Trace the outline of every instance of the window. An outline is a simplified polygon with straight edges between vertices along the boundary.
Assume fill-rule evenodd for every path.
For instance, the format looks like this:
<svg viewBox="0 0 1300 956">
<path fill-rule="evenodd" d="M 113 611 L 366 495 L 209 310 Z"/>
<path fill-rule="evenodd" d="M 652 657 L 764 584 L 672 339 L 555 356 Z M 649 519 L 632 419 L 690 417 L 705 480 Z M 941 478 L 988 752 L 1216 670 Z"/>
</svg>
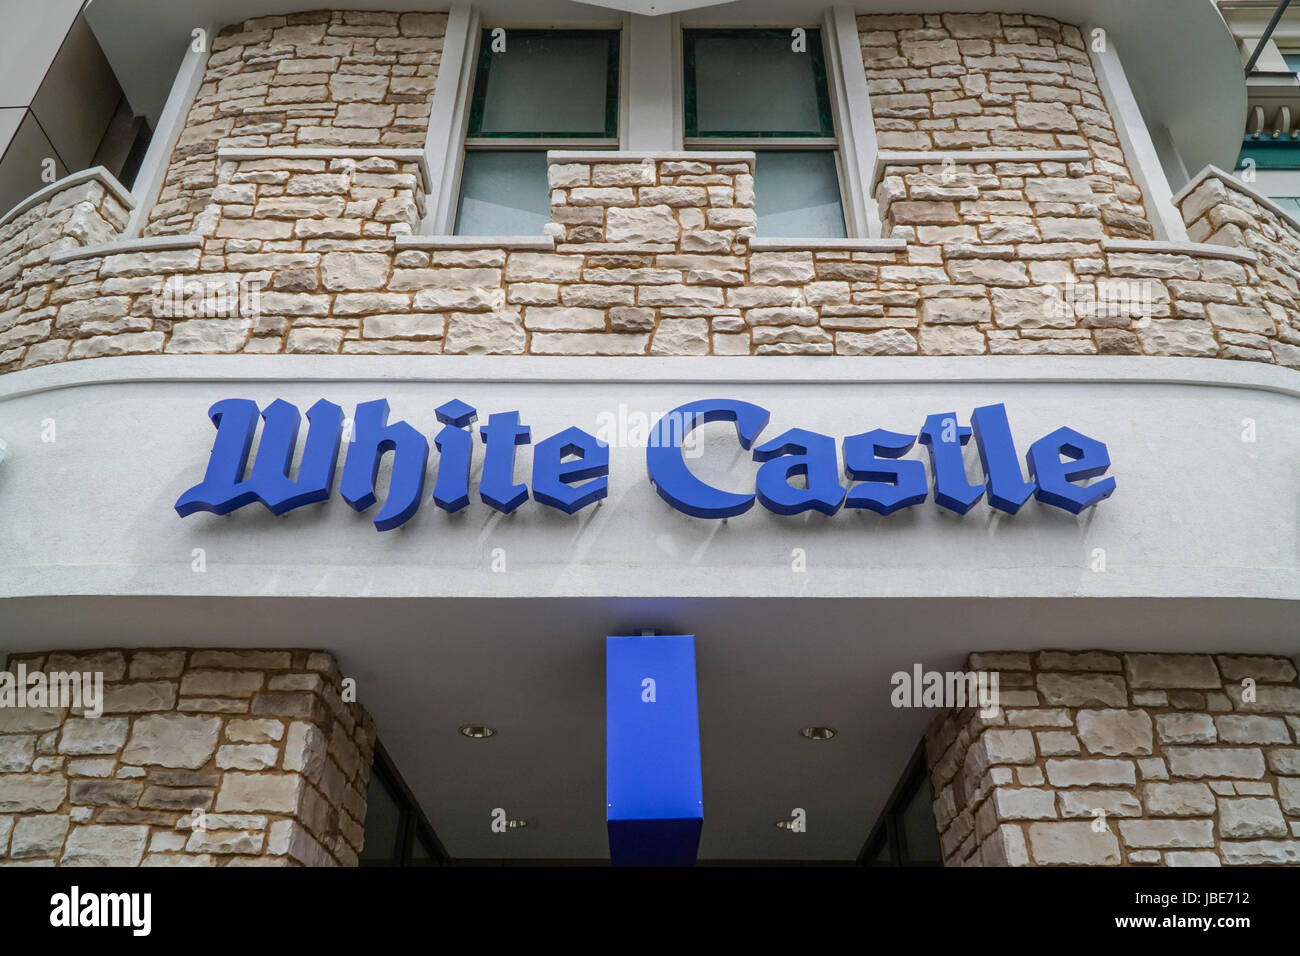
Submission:
<svg viewBox="0 0 1300 956">
<path fill-rule="evenodd" d="M 943 862 L 934 812 L 924 745 L 914 755 L 858 858 L 859 865 L 913 867 L 941 866 Z"/>
<path fill-rule="evenodd" d="M 446 866 L 447 856 L 430 825 L 382 746 L 377 743 L 368 787 L 363 849 L 359 856 L 360 866 Z"/>
<path fill-rule="evenodd" d="M 759 236 L 787 238 L 834 238 L 846 236 L 838 150 L 819 29 L 705 29 L 685 31 L 683 39 L 684 69 L 684 138 L 687 149 L 753 149 L 756 155 L 755 186 Z"/>
<path fill-rule="evenodd" d="M 540 235 L 549 217 L 546 150 L 558 148 L 616 148 L 618 141 L 619 32 L 604 30 L 503 30 L 499 28 L 483 30 L 470 110 L 455 229 L 457 235 Z"/>
</svg>

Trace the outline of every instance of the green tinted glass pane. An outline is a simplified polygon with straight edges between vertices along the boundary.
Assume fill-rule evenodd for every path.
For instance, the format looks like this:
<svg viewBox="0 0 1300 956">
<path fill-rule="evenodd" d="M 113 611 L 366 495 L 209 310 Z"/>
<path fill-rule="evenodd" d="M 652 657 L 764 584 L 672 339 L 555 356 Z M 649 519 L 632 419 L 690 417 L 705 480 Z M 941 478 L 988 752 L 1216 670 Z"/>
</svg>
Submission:
<svg viewBox="0 0 1300 956">
<path fill-rule="evenodd" d="M 455 231 L 456 235 L 479 236 L 508 236 L 541 235 L 550 215 L 546 154 L 539 150 L 493 151 L 468 150 L 465 155 Z"/>
<path fill-rule="evenodd" d="M 908 863 L 942 863 L 942 856 L 938 836 L 938 828 L 933 812 L 929 786 L 923 779 L 900 812 L 898 819 L 902 835 L 903 853 Z"/>
<path fill-rule="evenodd" d="M 483 31 L 469 130 L 470 137 L 612 137 L 617 135 L 618 34 L 613 31 L 544 31 L 506 30 L 503 40 L 506 49 L 494 52 L 491 31 Z"/>
<path fill-rule="evenodd" d="M 402 810 L 396 797 L 383 779 L 381 774 L 372 770 L 368 788 L 363 851 L 358 855 L 361 862 L 399 862 L 400 851 L 397 845 L 401 827 Z"/>
<path fill-rule="evenodd" d="M 830 151 L 804 150 L 760 151 L 756 153 L 755 180 L 755 196 L 758 236 L 772 238 L 843 238 L 846 233 L 834 153 Z"/>
<path fill-rule="evenodd" d="M 797 38 L 788 30 L 688 30 L 685 35 L 686 96 L 685 123 L 687 136 L 832 136 L 833 131 L 819 31 L 814 29 Z"/>
<path fill-rule="evenodd" d="M 1289 70 L 1293 72 L 1300 72 L 1300 54 L 1284 54 L 1283 58 Z"/>
</svg>

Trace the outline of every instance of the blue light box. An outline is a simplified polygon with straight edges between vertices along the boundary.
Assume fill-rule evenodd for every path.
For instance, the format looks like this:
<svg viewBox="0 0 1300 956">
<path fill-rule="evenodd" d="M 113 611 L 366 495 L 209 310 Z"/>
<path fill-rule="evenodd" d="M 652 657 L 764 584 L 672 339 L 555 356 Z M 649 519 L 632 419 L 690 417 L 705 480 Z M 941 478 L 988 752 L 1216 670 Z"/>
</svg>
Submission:
<svg viewBox="0 0 1300 956">
<path fill-rule="evenodd" d="M 606 740 L 607 822 L 612 865 L 620 866 L 691 866 L 695 861 L 704 818 L 694 645 L 693 635 L 607 636 L 607 735 Z"/>
</svg>

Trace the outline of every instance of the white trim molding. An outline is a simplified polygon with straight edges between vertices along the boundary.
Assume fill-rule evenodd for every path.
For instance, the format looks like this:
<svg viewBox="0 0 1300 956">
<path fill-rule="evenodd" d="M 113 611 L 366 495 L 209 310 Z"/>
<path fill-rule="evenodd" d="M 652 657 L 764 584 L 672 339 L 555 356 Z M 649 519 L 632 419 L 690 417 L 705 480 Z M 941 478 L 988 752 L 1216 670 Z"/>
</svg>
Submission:
<svg viewBox="0 0 1300 956">
<path fill-rule="evenodd" d="M 421 224 L 421 234 L 436 235 L 449 233 L 453 225 L 474 71 L 480 20 L 477 9 L 465 3 L 457 3 L 450 9 L 442 50 L 438 76 L 431 105 L 424 150 L 424 166 L 429 183 L 426 215 Z"/>
<path fill-rule="evenodd" d="M 1088 150 L 1006 150 L 904 151 L 877 153 L 871 181 L 871 191 L 874 196 L 887 166 L 910 165 L 914 166 L 939 165 L 948 162 L 960 164 L 1023 163 L 1055 162 L 1059 163 L 1088 162 L 1092 157 Z"/>
<path fill-rule="evenodd" d="M 192 234 L 183 234 L 141 238 L 137 237 L 127 238 L 94 246 L 88 246 L 57 252 L 50 256 L 50 263 L 61 264 L 77 260 L 123 254 L 138 253 L 200 248 L 203 242 L 203 237 Z"/>
<path fill-rule="evenodd" d="M 827 10 L 824 25 L 826 48 L 829 58 L 828 83 L 833 104 L 848 195 L 843 198 L 850 236 L 878 238 L 883 229 L 878 206 L 874 197 L 873 169 L 878 153 L 878 142 L 855 14 L 851 7 L 840 5 Z"/>
<path fill-rule="evenodd" d="M 137 201 L 124 233 L 127 238 L 140 236 L 161 193 L 174 150 L 183 130 L 192 105 L 204 78 L 212 44 L 219 31 L 219 26 L 209 24 L 203 51 L 194 51 L 192 44 L 188 49 L 178 71 L 136 178 L 132 193 Z"/>
<path fill-rule="evenodd" d="M 547 150 L 548 164 L 567 163 L 602 163 L 606 162 L 633 163 L 657 161 L 725 163 L 746 163 L 753 167 L 755 160 L 755 152 L 738 150 L 722 151 L 689 150 L 685 151 L 607 150 Z"/>
<path fill-rule="evenodd" d="M 646 16 L 633 13 L 628 15 L 624 33 L 626 62 L 622 77 L 625 87 L 620 105 L 626 108 L 621 123 L 626 133 L 621 145 L 630 150 L 674 149 L 677 141 L 673 98 L 675 94 L 674 70 L 664 69 L 674 58 L 674 18 L 667 16 Z"/>
<path fill-rule="evenodd" d="M 1174 242 L 1155 240 L 1137 240 L 1106 238 L 1101 240 L 1102 250 L 1109 253 L 1132 253 L 1182 255 L 1200 258 L 1209 258 L 1233 260 L 1252 264 L 1258 262 L 1258 255 L 1250 250 L 1210 243 Z"/>
<path fill-rule="evenodd" d="M 400 235 L 394 238 L 398 251 L 408 249 L 450 250 L 485 249 L 505 249 L 515 251 L 553 251 L 555 247 L 555 238 L 551 236 L 493 236 L 447 235 L 432 236 L 424 235 Z"/>
<path fill-rule="evenodd" d="M 1189 237 L 1180 213 L 1174 205 L 1170 186 L 1149 128 L 1134 96 L 1115 45 L 1113 35 L 1107 31 L 1105 44 L 1100 51 L 1089 44 L 1093 66 L 1135 182 L 1142 190 L 1145 207 L 1157 241 L 1187 242 Z M 1083 32 L 1090 36 L 1090 27 Z"/>
<path fill-rule="evenodd" d="M 882 253 L 890 253 L 904 251 L 907 247 L 907 241 L 900 239 L 888 239 L 876 237 L 848 238 L 779 238 L 755 237 L 749 240 L 750 252 L 803 251 L 807 250 Z"/>
<path fill-rule="evenodd" d="M 334 147 L 307 147 L 286 146 L 282 147 L 220 147 L 217 151 L 217 162 L 234 162 L 267 159 L 354 159 L 381 158 L 418 164 L 423 182 L 422 187 L 426 195 L 430 192 L 432 181 L 424 151 L 416 148 L 354 147 L 350 148 Z"/>
</svg>

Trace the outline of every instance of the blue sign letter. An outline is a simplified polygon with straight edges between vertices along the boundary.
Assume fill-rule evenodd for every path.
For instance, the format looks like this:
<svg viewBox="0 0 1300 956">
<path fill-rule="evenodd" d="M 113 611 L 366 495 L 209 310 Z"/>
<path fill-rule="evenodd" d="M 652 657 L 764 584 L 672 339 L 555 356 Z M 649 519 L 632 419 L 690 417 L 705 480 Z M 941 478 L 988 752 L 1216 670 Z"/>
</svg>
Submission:
<svg viewBox="0 0 1300 956">
<path fill-rule="evenodd" d="M 958 427 L 955 413 L 943 413 L 928 416 L 919 436 L 920 442 L 929 448 L 934 481 L 936 503 L 961 515 L 965 515 L 984 494 L 984 486 L 970 484 L 964 466 L 961 448 L 969 442 L 971 428 Z"/>
<path fill-rule="evenodd" d="M 1073 482 L 1102 475 L 1109 467 L 1110 461 L 1106 445 L 1063 426 L 1031 445 L 1027 456 L 1030 472 L 1038 483 L 1037 500 L 1065 510 L 1075 515 L 1109 497 L 1115 490 L 1117 481 L 1112 477 L 1086 487 L 1077 487 Z M 1072 461 L 1062 462 L 1062 454 Z"/>
<path fill-rule="evenodd" d="M 754 450 L 753 459 L 764 463 L 757 472 L 757 498 L 768 509 L 778 514 L 793 515 L 812 509 L 827 515 L 836 514 L 844 502 L 845 490 L 839 483 L 835 441 L 829 436 L 796 428 L 788 431 Z M 792 476 L 806 476 L 807 488 L 796 488 L 788 481 Z"/>
<path fill-rule="evenodd" d="M 484 464 L 480 481 L 480 495 L 482 500 L 498 511 L 510 514 L 529 498 L 527 485 L 514 483 L 515 446 L 531 442 L 529 426 L 520 426 L 518 411 L 490 414 L 487 425 L 480 426 L 481 438 L 486 447 Z"/>
<path fill-rule="evenodd" d="M 389 408 L 387 400 L 381 399 L 359 404 L 356 409 L 354 434 L 348 449 L 340 488 L 343 498 L 357 511 L 365 510 L 376 502 L 375 486 L 382 456 L 389 451 L 393 451 L 393 464 L 388 493 L 384 505 L 373 521 L 378 531 L 386 531 L 400 526 L 415 514 L 421 502 L 429 447 L 423 435 L 406 422 L 387 423 Z"/>
<path fill-rule="evenodd" d="M 478 418 L 476 409 L 458 400 L 454 399 L 435 409 L 436 418 L 446 426 L 435 436 L 434 442 L 439 454 L 438 471 L 432 498 L 438 507 L 453 513 L 469 504 L 469 475 L 473 446 L 471 433 L 466 430 Z"/>
<path fill-rule="evenodd" d="M 213 404 L 208 413 L 218 432 L 203 482 L 183 493 L 174 508 L 183 517 L 201 510 L 223 515 L 258 499 L 277 516 L 303 505 L 324 500 L 330 495 L 341 438 L 342 409 L 326 400 L 317 401 L 306 414 L 310 424 L 297 480 L 288 479 L 301 419 L 296 407 L 278 398 L 260 414 L 265 422 L 259 451 L 248 480 L 243 479 L 258 417 L 257 404 L 251 400 L 229 399 Z"/>
<path fill-rule="evenodd" d="M 734 422 L 741 447 L 748 450 L 769 420 L 770 412 L 756 405 L 737 400 L 711 399 L 686 404 L 668 413 L 656 423 L 649 437 L 646 456 L 649 478 L 659 495 L 674 508 L 696 518 L 725 518 L 743 514 L 752 507 L 755 496 L 724 492 L 697 479 L 686 466 L 681 451 L 685 436 L 701 424 L 720 421 Z"/>
<path fill-rule="evenodd" d="M 1035 484 L 1023 480 L 1004 404 L 975 408 L 972 414 L 972 428 L 979 452 L 988 488 L 990 505 L 1009 514 L 1016 514 L 1034 492 Z"/>
<path fill-rule="evenodd" d="M 534 450 L 533 461 L 532 491 L 534 499 L 571 515 L 589 504 L 607 496 L 609 465 L 608 445 L 576 427 L 570 427 L 540 442 Z M 572 482 L 594 479 L 577 488 L 571 487 Z M 578 461 L 564 461 L 571 456 L 576 456 Z"/>
<path fill-rule="evenodd" d="M 843 440 L 844 470 L 847 478 L 864 482 L 849 491 L 845 504 L 847 508 L 870 509 L 884 516 L 924 501 L 928 493 L 924 465 L 916 460 L 888 461 L 882 459 L 900 459 L 917 443 L 914 436 L 878 429 L 866 433 L 847 437 Z"/>
</svg>

